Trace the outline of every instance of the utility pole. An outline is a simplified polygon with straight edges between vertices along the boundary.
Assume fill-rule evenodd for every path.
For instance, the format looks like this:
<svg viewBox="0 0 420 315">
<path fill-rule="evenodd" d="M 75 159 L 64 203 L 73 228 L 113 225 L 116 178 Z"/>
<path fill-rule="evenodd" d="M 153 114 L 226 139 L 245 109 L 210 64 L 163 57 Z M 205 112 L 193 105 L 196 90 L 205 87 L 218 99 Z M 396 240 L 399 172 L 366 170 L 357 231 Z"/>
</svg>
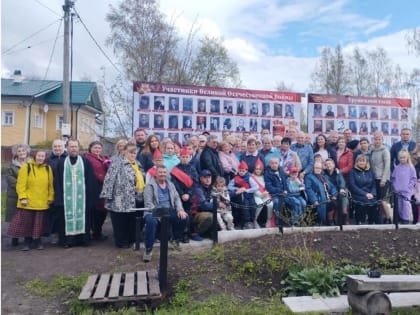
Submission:
<svg viewBox="0 0 420 315">
<path fill-rule="evenodd" d="M 67 138 L 71 136 L 71 119 L 70 96 L 70 46 L 69 42 L 70 32 L 70 11 L 73 5 L 73 2 L 69 0 L 65 0 L 63 7 L 64 15 L 64 50 L 63 59 L 63 112 L 62 137 Z"/>
</svg>

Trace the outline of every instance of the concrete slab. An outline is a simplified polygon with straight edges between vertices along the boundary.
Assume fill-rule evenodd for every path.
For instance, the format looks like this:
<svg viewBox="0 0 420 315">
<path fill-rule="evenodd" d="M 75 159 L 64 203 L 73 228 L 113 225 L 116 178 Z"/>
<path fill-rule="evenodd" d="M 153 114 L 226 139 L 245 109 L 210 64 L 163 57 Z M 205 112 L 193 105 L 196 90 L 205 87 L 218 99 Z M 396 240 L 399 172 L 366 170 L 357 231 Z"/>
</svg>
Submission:
<svg viewBox="0 0 420 315">
<path fill-rule="evenodd" d="M 315 299 L 310 296 L 288 297 L 282 299 L 283 303 L 289 307 L 294 313 L 313 312 L 323 312 L 327 313 L 336 312 L 346 312 L 349 308 L 347 295 L 342 295 L 338 297 L 322 298 Z M 393 308 L 410 307 L 420 307 L 420 292 L 406 292 L 404 293 L 392 293 L 388 294 Z"/>
<path fill-rule="evenodd" d="M 260 228 L 258 229 L 241 230 L 225 231 L 219 231 L 218 238 L 219 243 L 223 243 L 242 239 L 246 239 L 257 238 L 265 235 L 274 234 L 279 234 L 279 228 Z M 287 234 L 302 233 L 320 232 L 327 231 L 339 231 L 339 226 L 313 226 L 309 227 L 284 227 L 283 232 L 286 236 Z M 394 230 L 396 226 L 387 224 L 389 225 L 347 225 L 343 226 L 343 230 L 377 229 L 378 230 Z M 420 225 L 399 225 L 399 228 L 403 229 L 420 230 Z"/>
</svg>

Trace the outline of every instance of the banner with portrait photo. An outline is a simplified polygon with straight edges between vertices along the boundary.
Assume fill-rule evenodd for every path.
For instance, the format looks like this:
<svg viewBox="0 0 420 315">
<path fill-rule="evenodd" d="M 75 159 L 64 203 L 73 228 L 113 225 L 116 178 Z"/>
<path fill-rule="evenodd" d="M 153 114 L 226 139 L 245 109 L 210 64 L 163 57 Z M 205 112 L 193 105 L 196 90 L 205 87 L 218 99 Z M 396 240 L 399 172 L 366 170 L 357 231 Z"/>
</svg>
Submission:
<svg viewBox="0 0 420 315">
<path fill-rule="evenodd" d="M 133 84 L 134 95 L 133 100 L 133 110 L 134 128 L 143 128 L 149 133 L 154 133 L 162 137 L 168 137 L 181 143 L 185 143 L 191 135 L 196 135 L 206 131 L 218 135 L 220 140 L 222 131 L 227 130 L 239 136 L 244 132 L 257 135 L 265 128 L 270 130 L 273 135 L 279 134 L 284 135 L 289 127 L 300 127 L 301 94 L 292 92 L 269 91 L 223 88 L 167 84 L 143 82 L 138 81 Z"/>
<path fill-rule="evenodd" d="M 365 136 L 371 141 L 373 133 L 378 130 L 382 131 L 384 135 L 384 142 L 389 145 L 400 140 L 400 130 L 403 128 L 410 128 L 409 115 L 411 111 L 411 100 L 398 98 L 383 98 L 329 95 L 313 94 L 308 94 L 308 131 L 311 135 L 313 140 L 320 133 L 327 135 L 333 130 L 338 131 L 341 135 L 345 129 L 351 129 L 355 140 Z"/>
</svg>

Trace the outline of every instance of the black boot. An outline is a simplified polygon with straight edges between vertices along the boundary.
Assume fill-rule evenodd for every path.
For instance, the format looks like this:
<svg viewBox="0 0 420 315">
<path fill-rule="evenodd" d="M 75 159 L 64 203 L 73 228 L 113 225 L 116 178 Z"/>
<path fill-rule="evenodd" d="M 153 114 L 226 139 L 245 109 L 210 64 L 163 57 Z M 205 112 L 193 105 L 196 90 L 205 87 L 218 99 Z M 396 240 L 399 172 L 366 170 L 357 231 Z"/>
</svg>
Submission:
<svg viewBox="0 0 420 315">
<path fill-rule="evenodd" d="M 39 250 L 43 250 L 44 248 L 43 243 L 42 245 L 41 240 L 40 238 L 38 239 L 34 239 L 34 248 L 38 249 Z"/>
<path fill-rule="evenodd" d="M 32 238 L 28 237 L 25 237 L 24 240 L 24 245 L 22 249 L 22 251 L 29 251 L 30 249 L 30 247 L 32 243 Z"/>
<path fill-rule="evenodd" d="M 18 246 L 19 242 L 19 239 L 17 238 L 11 238 L 11 246 L 14 247 Z"/>
</svg>

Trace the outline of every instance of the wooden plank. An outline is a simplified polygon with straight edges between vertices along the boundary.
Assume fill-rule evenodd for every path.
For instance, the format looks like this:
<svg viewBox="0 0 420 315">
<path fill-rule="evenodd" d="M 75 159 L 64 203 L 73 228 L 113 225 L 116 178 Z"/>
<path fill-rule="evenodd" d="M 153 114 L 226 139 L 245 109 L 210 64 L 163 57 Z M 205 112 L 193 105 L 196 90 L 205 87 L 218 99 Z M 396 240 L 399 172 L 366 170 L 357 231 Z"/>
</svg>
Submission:
<svg viewBox="0 0 420 315">
<path fill-rule="evenodd" d="M 152 295 L 161 295 L 159 283 L 158 274 L 156 270 L 151 270 L 147 272 L 148 276 L 149 294 Z"/>
<path fill-rule="evenodd" d="M 95 299 L 103 299 L 105 296 L 106 292 L 108 288 L 110 278 L 110 274 L 101 274 L 96 290 L 93 297 Z"/>
<path fill-rule="evenodd" d="M 119 294 L 121 283 L 121 279 L 122 273 L 116 273 L 112 275 L 112 279 L 109 292 L 108 295 L 109 298 L 115 298 L 119 296 Z"/>
<path fill-rule="evenodd" d="M 348 275 L 347 278 L 347 283 L 350 290 L 355 293 L 360 293 L 372 291 L 399 292 L 420 291 L 420 275 L 383 275 L 379 278 L 370 278 L 364 275 Z"/>
<path fill-rule="evenodd" d="M 82 290 L 79 296 L 79 300 L 86 300 L 90 298 L 91 298 L 93 289 L 94 289 L 98 275 L 96 274 L 94 274 L 89 276 L 86 283 L 82 289 Z"/>
<path fill-rule="evenodd" d="M 129 272 L 131 273 L 125 273 L 125 279 L 124 283 L 123 296 L 134 296 L 134 272 Z"/>
<path fill-rule="evenodd" d="M 144 296 L 148 295 L 147 278 L 147 276 L 146 271 L 137 271 L 137 296 Z"/>
</svg>

